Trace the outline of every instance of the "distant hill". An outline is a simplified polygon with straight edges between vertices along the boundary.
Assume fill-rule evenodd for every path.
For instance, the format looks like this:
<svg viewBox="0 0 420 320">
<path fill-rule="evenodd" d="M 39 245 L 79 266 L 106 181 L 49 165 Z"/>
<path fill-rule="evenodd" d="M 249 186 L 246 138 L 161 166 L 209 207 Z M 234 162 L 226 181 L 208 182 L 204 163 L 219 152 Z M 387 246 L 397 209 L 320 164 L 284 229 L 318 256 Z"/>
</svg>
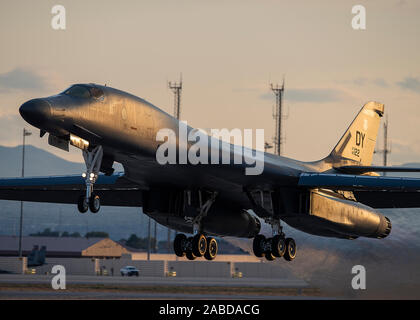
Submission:
<svg viewBox="0 0 420 320">
<path fill-rule="evenodd" d="M 410 163 L 405 163 L 400 166 L 409 167 L 420 168 L 420 163 L 417 163 L 414 162 Z"/>
<path fill-rule="evenodd" d="M 49 152 L 31 145 L 25 145 L 25 176 L 44 176 L 57 175 L 80 174 L 85 170 L 85 166 L 83 162 L 71 162 L 57 156 Z M 0 146 L 0 177 L 21 177 L 22 161 L 22 146 L 10 147 Z M 118 171 L 123 171 L 122 165 L 115 163 L 114 168 Z M 80 160 L 82 161 L 82 154 L 80 154 Z"/>
<path fill-rule="evenodd" d="M 48 152 L 31 145 L 25 145 L 25 176 L 59 175 L 66 174 L 81 174 L 85 168 L 84 163 L 69 162 Z M 17 177 L 21 176 L 22 162 L 22 146 L 10 147 L 0 146 L 0 177 Z"/>
<path fill-rule="evenodd" d="M 388 175 L 387 176 L 401 177 L 405 177 L 420 178 L 420 173 L 412 172 L 404 172 L 398 173 L 400 172 L 390 172 L 386 174 Z M 412 162 L 414 163 L 406 163 L 401 165 L 402 167 L 419 168 L 420 168 L 420 163 L 416 163 Z"/>
<path fill-rule="evenodd" d="M 24 202 L 24 234 L 36 233 L 50 227 L 51 231 L 59 231 L 78 232 L 83 234 L 92 230 L 98 230 L 108 232 L 111 237 L 117 240 L 135 233 L 144 237 L 147 232 L 147 218 L 139 208 L 103 207 L 98 215 L 89 214 L 81 215 L 78 211 L 76 205 L 67 205 L 44 203 L 36 203 Z M 76 174 L 81 174 L 85 169 L 84 163 L 71 162 L 56 156 L 47 151 L 38 148 L 28 144 L 25 148 L 25 176 L 42 176 Z M 21 177 L 22 146 L 12 147 L 0 146 L 0 177 Z M 18 235 L 20 204 L 16 201 L 0 200 L 0 235 Z M 162 228 L 157 228 L 163 239 L 167 232 Z M 117 164 L 115 169 L 121 172 L 122 166 Z"/>
</svg>

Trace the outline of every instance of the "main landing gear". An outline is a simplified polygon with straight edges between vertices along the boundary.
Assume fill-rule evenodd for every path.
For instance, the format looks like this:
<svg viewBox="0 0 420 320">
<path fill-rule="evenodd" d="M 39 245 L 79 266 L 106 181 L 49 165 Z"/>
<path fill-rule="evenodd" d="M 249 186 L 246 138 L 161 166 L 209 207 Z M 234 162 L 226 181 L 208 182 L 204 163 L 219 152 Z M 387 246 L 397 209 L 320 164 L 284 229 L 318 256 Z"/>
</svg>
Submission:
<svg viewBox="0 0 420 320">
<path fill-rule="evenodd" d="M 174 241 L 174 252 L 178 257 L 182 257 L 186 256 L 190 260 L 194 260 L 199 257 L 203 257 L 207 260 L 214 260 L 216 256 L 218 251 L 218 247 L 217 240 L 212 237 L 206 237 L 203 233 L 198 233 L 192 237 L 188 237 L 183 234 L 177 234 Z"/>
<path fill-rule="evenodd" d="M 174 251 L 177 256 L 181 257 L 186 256 L 190 260 L 194 260 L 198 257 L 204 257 L 208 260 L 214 260 L 218 251 L 217 239 L 210 237 L 206 237 L 203 232 L 202 220 L 207 214 L 214 202 L 218 192 L 208 192 L 209 194 L 207 199 L 203 204 L 202 201 L 204 194 L 199 190 L 200 205 L 199 214 L 193 218 L 187 217 L 185 219 L 192 224 L 194 237 L 187 237 L 183 234 L 177 234 L 174 241 Z"/>
<path fill-rule="evenodd" d="M 85 194 L 80 195 L 78 202 L 78 209 L 80 213 L 86 213 L 89 209 L 93 213 L 97 213 L 100 209 L 100 197 L 94 193 L 93 188 L 94 184 L 97 180 L 100 169 L 103 156 L 103 151 L 102 146 L 97 146 L 90 151 L 88 150 L 83 150 L 83 157 L 85 161 L 86 167 L 86 172 L 82 174 L 82 177 L 85 178 L 86 190 Z"/>
<path fill-rule="evenodd" d="M 266 222 L 271 224 L 273 232 L 273 237 L 268 239 L 263 235 L 260 234 L 254 237 L 253 244 L 253 250 L 256 257 L 265 257 L 269 261 L 273 261 L 277 258 L 284 257 L 285 260 L 290 261 L 295 259 L 297 250 L 295 241 L 291 238 L 285 238 L 285 234 L 282 232 L 282 228 L 279 220 L 271 220 Z"/>
</svg>

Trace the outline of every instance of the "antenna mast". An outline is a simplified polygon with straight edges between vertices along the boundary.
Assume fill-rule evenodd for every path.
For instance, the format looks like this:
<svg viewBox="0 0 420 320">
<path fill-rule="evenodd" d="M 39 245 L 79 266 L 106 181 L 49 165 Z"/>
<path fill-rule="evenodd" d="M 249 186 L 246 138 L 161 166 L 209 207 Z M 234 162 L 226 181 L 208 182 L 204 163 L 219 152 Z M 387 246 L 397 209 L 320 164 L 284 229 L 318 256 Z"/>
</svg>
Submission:
<svg viewBox="0 0 420 320">
<path fill-rule="evenodd" d="M 182 74 L 181 74 L 179 82 L 173 82 L 175 83 L 169 82 L 168 83 L 168 87 L 173 91 L 174 95 L 174 115 L 179 121 L 180 117 L 181 109 L 180 110 L 181 105 L 181 101 L 182 83 Z"/>
<path fill-rule="evenodd" d="M 276 108 L 274 112 L 273 113 L 273 117 L 275 120 L 275 126 L 276 124 L 274 141 L 275 150 L 274 150 L 277 155 L 281 155 L 282 149 L 282 144 L 283 140 L 282 135 L 282 117 L 283 119 L 282 111 L 282 107 L 284 91 L 284 78 L 283 81 L 281 88 L 277 83 L 275 87 L 272 83 L 270 85 L 271 89 L 275 95 L 276 97 Z"/>
<path fill-rule="evenodd" d="M 182 82 L 182 72 L 180 76 L 180 80 L 181 81 L 172 83 L 173 82 L 168 82 L 168 87 L 173 91 L 174 95 L 174 116 L 179 120 L 180 120 L 181 110 L 181 102 Z M 167 237 L 167 244 L 168 252 L 172 251 L 171 250 L 171 229 L 167 228 L 168 232 Z"/>
<path fill-rule="evenodd" d="M 383 166 L 387 166 L 387 162 L 388 154 L 391 153 L 391 149 L 389 148 L 388 141 L 388 115 L 387 115 L 383 125 L 384 130 L 383 133 L 383 148 L 384 149 L 375 151 L 375 153 L 381 153 L 383 156 Z M 386 175 L 386 171 L 382 174 Z"/>
</svg>

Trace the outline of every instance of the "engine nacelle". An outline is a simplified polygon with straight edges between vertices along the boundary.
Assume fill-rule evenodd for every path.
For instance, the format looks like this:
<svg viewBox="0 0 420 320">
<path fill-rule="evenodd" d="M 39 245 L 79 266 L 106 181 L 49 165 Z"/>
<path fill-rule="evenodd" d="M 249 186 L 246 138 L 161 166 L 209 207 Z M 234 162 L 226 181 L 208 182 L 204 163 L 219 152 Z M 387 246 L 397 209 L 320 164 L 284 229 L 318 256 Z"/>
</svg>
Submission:
<svg viewBox="0 0 420 320">
<path fill-rule="evenodd" d="M 155 190 L 144 193 L 143 211 L 161 224 L 181 232 L 189 233 L 193 232 L 191 222 L 187 222 L 185 218 L 193 219 L 198 214 L 199 210 L 197 206 L 198 202 L 192 201 L 190 206 L 185 196 L 185 192 L 181 190 Z M 251 238 L 255 236 L 260 232 L 261 226 L 260 221 L 247 212 L 224 201 L 216 200 L 206 215 L 202 220 L 203 231 L 206 233 L 221 236 L 229 236 L 247 238 Z"/>
<path fill-rule="evenodd" d="M 371 208 L 362 204 L 348 200 L 336 198 L 326 193 L 316 191 L 311 192 L 310 215 L 315 216 L 326 221 L 332 231 L 348 235 L 357 236 L 361 236 L 373 238 L 383 238 L 390 234 L 391 228 L 390 220 L 381 214 L 376 212 Z"/>
<path fill-rule="evenodd" d="M 203 220 L 204 231 L 211 234 L 246 238 L 252 238 L 259 234 L 261 227 L 260 221 L 245 211 L 241 210 L 232 211 L 228 209 L 217 208 L 212 213 L 210 209 L 210 212 Z"/>
<path fill-rule="evenodd" d="M 228 212 L 211 213 L 202 220 L 203 226 L 203 230 L 206 234 L 218 236 L 228 236 L 244 238 L 253 238 L 260 232 L 261 226 L 260 221 L 245 211 L 230 211 Z M 151 217 L 161 224 L 168 227 L 184 233 L 193 233 L 193 228 L 191 223 L 186 222 L 184 218 L 169 215 L 162 213 L 155 212 Z"/>
<path fill-rule="evenodd" d="M 349 200 L 340 198 L 336 196 L 331 192 L 325 191 L 314 190 L 310 192 L 308 211 L 290 218 L 285 219 L 286 222 L 296 228 L 309 233 L 324 236 L 352 239 L 359 237 L 359 236 L 373 238 L 384 238 L 390 234 L 392 226 L 389 219 L 368 206 Z"/>
</svg>

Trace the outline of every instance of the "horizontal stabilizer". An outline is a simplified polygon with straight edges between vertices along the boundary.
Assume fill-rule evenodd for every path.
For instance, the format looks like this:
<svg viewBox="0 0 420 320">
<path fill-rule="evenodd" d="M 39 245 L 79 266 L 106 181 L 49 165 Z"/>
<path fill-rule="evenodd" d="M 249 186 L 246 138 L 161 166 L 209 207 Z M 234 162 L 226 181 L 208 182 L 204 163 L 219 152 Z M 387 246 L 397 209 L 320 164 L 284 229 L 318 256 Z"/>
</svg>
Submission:
<svg viewBox="0 0 420 320">
<path fill-rule="evenodd" d="M 298 185 L 303 187 L 331 189 L 338 190 L 381 190 L 385 191 L 398 190 L 403 190 L 416 191 L 420 190 L 420 179 L 416 178 L 410 178 L 375 176 L 365 176 L 341 174 L 311 173 L 304 173 L 300 175 Z"/>
<path fill-rule="evenodd" d="M 369 172 L 420 172 L 420 168 L 409 167 L 395 166 L 341 166 L 339 167 L 335 167 L 334 169 L 340 172 L 348 174 L 361 174 Z"/>
</svg>

